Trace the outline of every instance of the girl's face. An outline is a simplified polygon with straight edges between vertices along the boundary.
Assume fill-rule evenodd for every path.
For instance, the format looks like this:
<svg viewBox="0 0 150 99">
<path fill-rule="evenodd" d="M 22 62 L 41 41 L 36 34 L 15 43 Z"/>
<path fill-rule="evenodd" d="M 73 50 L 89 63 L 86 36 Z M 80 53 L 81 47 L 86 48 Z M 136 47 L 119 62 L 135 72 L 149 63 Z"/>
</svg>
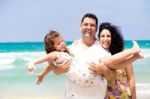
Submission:
<svg viewBox="0 0 150 99">
<path fill-rule="evenodd" d="M 54 39 L 54 46 L 57 51 L 61 51 L 62 52 L 66 50 L 66 44 L 62 37 L 60 36 Z"/>
<path fill-rule="evenodd" d="M 108 49 L 110 47 L 111 41 L 111 34 L 109 30 L 105 29 L 103 29 L 100 34 L 99 40 L 100 44 L 103 48 Z"/>
</svg>

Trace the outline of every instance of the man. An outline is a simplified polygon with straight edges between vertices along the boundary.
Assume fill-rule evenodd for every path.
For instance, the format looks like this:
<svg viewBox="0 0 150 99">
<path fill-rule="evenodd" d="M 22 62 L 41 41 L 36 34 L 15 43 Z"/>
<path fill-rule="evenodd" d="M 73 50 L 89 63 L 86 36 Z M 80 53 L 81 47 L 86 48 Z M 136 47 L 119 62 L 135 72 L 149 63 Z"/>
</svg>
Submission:
<svg viewBox="0 0 150 99">
<path fill-rule="evenodd" d="M 81 65 L 76 67 L 79 69 L 79 76 L 80 80 L 78 84 L 77 81 L 74 82 L 68 78 L 66 80 L 65 99 L 104 99 L 104 98 L 106 91 L 107 81 L 103 79 L 100 78 L 102 78 L 101 76 L 98 80 L 97 77 L 93 78 L 92 77 L 89 73 L 89 71 L 88 67 L 89 67 L 88 63 L 91 62 L 97 62 L 98 59 L 105 56 L 105 55 L 109 55 L 109 53 L 97 47 L 98 45 L 98 43 L 95 36 L 97 29 L 98 24 L 98 20 L 96 16 L 94 14 L 88 13 L 84 15 L 81 21 L 80 29 L 82 33 L 82 37 L 78 40 L 74 41 L 74 43 L 69 47 L 74 55 L 74 56 L 78 61 L 80 64 Z M 69 70 L 69 66 L 71 62 L 66 62 L 61 66 L 54 69 L 54 70 L 56 74 L 61 74 L 63 70 L 64 72 Z M 106 68 L 100 68 L 103 70 L 99 70 L 106 73 L 110 72 L 110 70 Z"/>
</svg>

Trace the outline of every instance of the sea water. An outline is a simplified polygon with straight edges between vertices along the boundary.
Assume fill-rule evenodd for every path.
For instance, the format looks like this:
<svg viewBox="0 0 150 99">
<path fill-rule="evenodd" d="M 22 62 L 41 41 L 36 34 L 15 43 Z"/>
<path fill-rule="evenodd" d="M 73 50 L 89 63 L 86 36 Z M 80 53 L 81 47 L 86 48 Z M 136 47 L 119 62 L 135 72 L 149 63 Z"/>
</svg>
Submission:
<svg viewBox="0 0 150 99">
<path fill-rule="evenodd" d="M 36 74 L 37 74 L 43 71 L 43 69 L 47 66 L 47 62 L 39 65 L 38 64 L 34 75 L 30 76 L 27 73 L 27 64 L 28 62 L 37 58 L 43 55 L 45 55 L 44 47 L 44 43 L 42 42 L 28 42 L 20 43 L 22 42 L 18 43 L 0 43 L 0 97 L 4 95 L 27 95 L 31 96 L 46 95 L 62 95 L 64 94 L 65 84 L 65 75 L 56 75 L 52 72 L 47 75 L 44 79 L 41 85 L 36 85 L 36 81 L 37 79 Z M 141 41 L 137 41 L 139 45 L 140 46 L 145 58 L 141 60 L 139 60 L 133 63 L 136 82 L 137 92 L 138 99 L 148 99 L 148 97 L 150 97 L 150 50 L 150 41 L 148 40 L 139 40 Z M 129 41 L 125 41 L 125 47 L 126 49 L 131 48 L 133 42 Z M 69 41 L 71 42 L 67 42 L 67 45 L 69 45 L 73 42 Z"/>
</svg>

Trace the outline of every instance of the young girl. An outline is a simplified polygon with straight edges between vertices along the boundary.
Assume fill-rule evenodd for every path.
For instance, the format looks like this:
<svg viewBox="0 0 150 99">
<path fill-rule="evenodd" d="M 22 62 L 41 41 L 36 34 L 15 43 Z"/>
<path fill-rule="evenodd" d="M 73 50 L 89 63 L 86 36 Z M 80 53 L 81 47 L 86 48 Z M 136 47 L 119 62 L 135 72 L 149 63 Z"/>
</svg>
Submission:
<svg viewBox="0 0 150 99">
<path fill-rule="evenodd" d="M 71 66 L 69 71 L 66 73 L 67 77 L 78 84 L 82 86 L 88 86 L 91 84 L 95 85 L 94 84 L 93 76 L 94 78 L 95 76 L 90 74 L 88 70 L 89 69 L 85 69 L 81 70 L 83 64 L 79 63 L 78 63 L 77 59 L 75 59 L 71 53 L 67 48 L 65 43 L 63 39 L 59 33 L 55 31 L 50 31 L 45 37 L 44 41 L 45 43 L 45 49 L 47 54 L 40 58 L 36 60 L 32 61 L 28 63 L 28 70 L 29 74 L 32 74 L 35 69 L 35 67 L 36 65 L 44 62 L 48 62 L 49 66 L 41 75 L 40 74 L 37 83 L 39 84 L 42 80 L 45 75 L 51 70 L 52 70 L 53 66 L 58 66 L 64 61 L 68 60 L 72 60 Z M 101 61 L 101 66 L 105 66 L 105 65 L 109 67 L 116 65 L 125 61 L 128 60 L 134 61 L 135 60 L 139 58 L 134 55 L 140 52 L 140 48 L 138 46 L 136 42 L 133 42 L 133 48 L 119 53 L 119 54 L 114 55 L 109 57 L 105 60 Z M 116 68 L 121 68 L 124 66 L 120 67 L 122 66 Z M 105 76 L 105 73 L 104 74 Z"/>
<path fill-rule="evenodd" d="M 65 42 L 61 36 L 58 32 L 51 30 L 53 31 L 51 31 L 46 35 L 44 40 L 45 44 L 45 50 L 47 54 L 44 56 L 36 60 L 32 61 L 28 63 L 28 71 L 30 75 L 34 72 L 36 64 L 39 64 L 44 62 L 48 62 L 49 66 L 48 66 L 46 71 L 44 72 L 48 72 L 47 73 L 52 70 L 53 66 L 53 65 L 57 66 L 61 65 L 61 63 L 67 60 L 67 61 L 70 60 L 70 61 L 72 60 L 72 56 L 68 49 L 67 48 Z M 75 69 L 70 69 L 69 73 L 70 72 L 73 72 L 70 70 L 74 70 Z M 71 68 L 73 68 L 73 65 L 72 66 Z M 71 63 L 73 64 L 73 62 Z M 71 76 L 70 78 L 72 78 Z"/>
</svg>

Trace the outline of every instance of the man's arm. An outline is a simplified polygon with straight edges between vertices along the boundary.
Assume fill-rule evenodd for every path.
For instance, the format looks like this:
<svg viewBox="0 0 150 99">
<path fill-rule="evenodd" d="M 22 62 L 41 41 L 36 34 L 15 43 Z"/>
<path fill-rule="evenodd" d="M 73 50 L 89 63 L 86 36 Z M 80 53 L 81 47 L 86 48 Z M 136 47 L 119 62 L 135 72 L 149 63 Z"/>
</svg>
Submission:
<svg viewBox="0 0 150 99">
<path fill-rule="evenodd" d="M 71 60 L 68 60 L 64 61 L 61 65 L 57 66 L 53 66 L 53 72 L 58 75 L 59 75 L 68 71 L 69 71 L 71 63 Z"/>
<path fill-rule="evenodd" d="M 90 69 L 91 74 L 98 75 L 103 75 L 104 76 L 106 80 L 110 80 L 115 78 L 116 76 L 116 72 L 113 70 L 109 68 L 104 65 L 103 65 L 102 61 L 101 63 L 92 63 L 88 64 L 90 65 L 89 69 Z M 100 66 L 98 65 L 101 64 Z"/>
<path fill-rule="evenodd" d="M 109 68 L 105 66 L 103 67 L 104 69 L 103 73 L 104 71 L 104 76 L 106 80 L 110 80 L 115 79 L 117 75 L 115 70 Z"/>
</svg>

